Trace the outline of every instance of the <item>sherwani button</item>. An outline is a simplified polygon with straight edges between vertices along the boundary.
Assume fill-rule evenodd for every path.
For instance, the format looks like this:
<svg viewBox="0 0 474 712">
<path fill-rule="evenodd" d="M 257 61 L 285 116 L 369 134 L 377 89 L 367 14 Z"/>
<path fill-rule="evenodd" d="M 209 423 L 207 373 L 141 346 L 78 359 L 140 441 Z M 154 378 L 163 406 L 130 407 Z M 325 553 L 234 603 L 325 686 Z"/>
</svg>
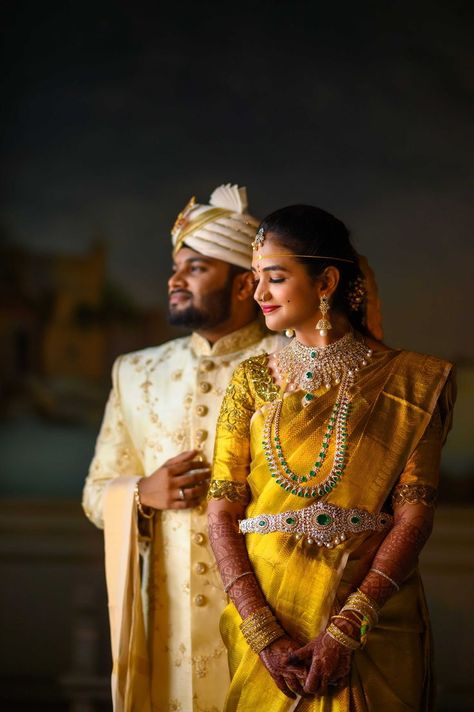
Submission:
<svg viewBox="0 0 474 712">
<path fill-rule="evenodd" d="M 200 575 L 204 574 L 207 570 L 207 565 L 203 562 L 197 562 L 194 567 L 194 570 L 196 574 Z"/>
<path fill-rule="evenodd" d="M 215 368 L 215 364 L 213 361 L 209 360 L 205 360 L 202 362 L 202 366 L 203 370 L 208 371 L 210 371 L 214 369 Z"/>
<path fill-rule="evenodd" d="M 199 545 L 203 545 L 205 542 L 205 538 L 204 534 L 200 533 L 195 533 L 193 536 L 193 540 L 195 544 Z"/>
<path fill-rule="evenodd" d="M 212 387 L 210 383 L 204 381 L 199 383 L 199 388 L 202 393 L 208 393 L 211 389 Z"/>
<path fill-rule="evenodd" d="M 196 406 L 196 414 L 201 417 L 207 415 L 208 411 L 209 410 L 207 406 L 201 404 Z"/>
<path fill-rule="evenodd" d="M 203 429 L 198 429 L 196 432 L 196 437 L 199 442 L 202 442 L 206 440 L 208 435 L 208 431 Z"/>
<path fill-rule="evenodd" d="M 206 597 L 205 596 L 201 594 L 197 594 L 194 598 L 194 602 L 196 606 L 201 607 L 206 605 L 207 601 Z"/>
</svg>

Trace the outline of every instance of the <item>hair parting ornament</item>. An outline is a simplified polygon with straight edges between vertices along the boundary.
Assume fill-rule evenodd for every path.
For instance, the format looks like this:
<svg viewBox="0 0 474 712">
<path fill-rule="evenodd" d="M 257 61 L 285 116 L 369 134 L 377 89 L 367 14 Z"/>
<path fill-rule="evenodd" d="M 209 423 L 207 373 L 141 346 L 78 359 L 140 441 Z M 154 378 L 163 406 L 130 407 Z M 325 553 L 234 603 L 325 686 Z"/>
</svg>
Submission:
<svg viewBox="0 0 474 712">
<path fill-rule="evenodd" d="M 289 253 L 274 253 L 263 255 L 259 254 L 257 258 L 259 260 L 278 257 L 297 257 L 313 259 L 325 259 L 338 261 L 355 264 L 354 260 L 343 258 L 329 256 L 317 255 L 298 254 L 287 252 Z M 252 242 L 252 247 L 254 251 L 258 251 L 264 244 L 266 236 L 262 226 L 257 233 L 254 242 Z"/>
</svg>

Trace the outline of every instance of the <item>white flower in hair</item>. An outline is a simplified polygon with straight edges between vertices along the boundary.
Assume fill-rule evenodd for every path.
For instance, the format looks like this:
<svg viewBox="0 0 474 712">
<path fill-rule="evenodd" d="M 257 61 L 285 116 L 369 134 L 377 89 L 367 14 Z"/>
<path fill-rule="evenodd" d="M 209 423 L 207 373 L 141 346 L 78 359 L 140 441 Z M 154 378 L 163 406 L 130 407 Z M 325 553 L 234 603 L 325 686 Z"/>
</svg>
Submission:
<svg viewBox="0 0 474 712">
<path fill-rule="evenodd" d="M 217 187 L 210 196 L 210 204 L 214 207 L 226 209 L 236 213 L 244 213 L 247 209 L 248 205 L 246 188 L 228 183 Z"/>
</svg>

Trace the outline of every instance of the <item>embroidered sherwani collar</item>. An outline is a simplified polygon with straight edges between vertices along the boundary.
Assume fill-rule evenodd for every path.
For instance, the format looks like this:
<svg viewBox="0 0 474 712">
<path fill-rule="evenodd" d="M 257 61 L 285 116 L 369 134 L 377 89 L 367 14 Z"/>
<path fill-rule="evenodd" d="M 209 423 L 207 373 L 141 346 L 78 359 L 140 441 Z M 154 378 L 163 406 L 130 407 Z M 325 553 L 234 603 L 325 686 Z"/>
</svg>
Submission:
<svg viewBox="0 0 474 712">
<path fill-rule="evenodd" d="M 226 355 L 247 348 L 261 340 L 267 333 L 259 321 L 255 320 L 248 325 L 221 338 L 211 346 L 207 340 L 194 331 L 190 338 L 190 347 L 196 356 L 215 356 Z"/>
</svg>

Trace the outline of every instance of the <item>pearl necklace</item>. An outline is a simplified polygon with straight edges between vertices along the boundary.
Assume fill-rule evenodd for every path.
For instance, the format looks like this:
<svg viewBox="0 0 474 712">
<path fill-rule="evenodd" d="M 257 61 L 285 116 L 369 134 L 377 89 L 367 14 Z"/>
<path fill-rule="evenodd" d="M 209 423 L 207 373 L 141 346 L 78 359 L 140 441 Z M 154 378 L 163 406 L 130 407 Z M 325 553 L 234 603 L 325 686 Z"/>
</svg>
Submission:
<svg viewBox="0 0 474 712">
<path fill-rule="evenodd" d="M 361 366 L 365 366 L 373 353 L 350 332 L 336 342 L 326 347 L 307 347 L 294 340 L 276 356 L 278 372 L 286 368 L 286 376 L 295 391 L 297 387 L 306 389 L 311 382 L 316 391 L 324 381 L 327 388 L 331 387 L 332 382 L 339 385 L 338 393 L 328 421 L 321 445 L 312 468 L 303 475 L 299 475 L 290 468 L 284 455 L 280 435 L 280 420 L 283 402 L 283 397 L 270 405 L 264 424 L 262 445 L 271 476 L 282 489 L 300 497 L 322 497 L 336 487 L 340 481 L 346 468 L 347 452 L 347 423 L 351 408 L 351 400 L 349 392 L 355 381 L 355 375 Z M 312 482 L 320 472 L 325 460 L 330 443 L 335 434 L 336 439 L 334 460 L 329 474 L 321 483 Z M 303 405 L 308 405 L 315 395 L 308 391 L 303 398 Z M 301 354 L 303 363 L 297 361 L 296 354 Z M 313 369 L 309 372 L 308 358 Z"/>
</svg>

